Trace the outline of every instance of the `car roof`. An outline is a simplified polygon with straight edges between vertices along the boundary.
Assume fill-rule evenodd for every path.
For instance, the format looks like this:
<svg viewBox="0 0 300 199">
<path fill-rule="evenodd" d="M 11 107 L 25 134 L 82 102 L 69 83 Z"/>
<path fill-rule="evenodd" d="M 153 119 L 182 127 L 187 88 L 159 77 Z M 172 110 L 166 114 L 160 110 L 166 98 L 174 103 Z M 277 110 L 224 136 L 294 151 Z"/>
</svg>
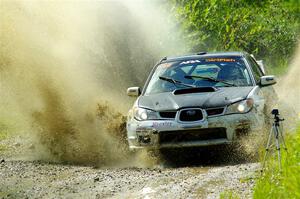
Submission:
<svg viewBox="0 0 300 199">
<path fill-rule="evenodd" d="M 202 52 L 194 54 L 187 55 L 181 56 L 167 57 L 163 58 L 161 62 L 177 61 L 191 59 L 196 59 L 210 57 L 243 57 L 248 53 L 243 52 L 239 52 L 234 51 L 230 52 Z"/>
</svg>

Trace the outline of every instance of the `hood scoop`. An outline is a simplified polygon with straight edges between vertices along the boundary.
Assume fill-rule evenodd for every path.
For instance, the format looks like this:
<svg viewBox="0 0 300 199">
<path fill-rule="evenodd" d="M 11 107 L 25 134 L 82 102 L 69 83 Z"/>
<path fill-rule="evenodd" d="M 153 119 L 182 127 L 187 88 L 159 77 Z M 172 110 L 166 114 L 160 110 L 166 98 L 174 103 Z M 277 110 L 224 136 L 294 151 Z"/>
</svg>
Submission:
<svg viewBox="0 0 300 199">
<path fill-rule="evenodd" d="M 173 94 L 176 95 L 186 94 L 193 93 L 211 92 L 214 92 L 218 90 L 214 87 L 196 87 L 198 88 L 193 88 L 179 89 L 174 91 Z"/>
</svg>

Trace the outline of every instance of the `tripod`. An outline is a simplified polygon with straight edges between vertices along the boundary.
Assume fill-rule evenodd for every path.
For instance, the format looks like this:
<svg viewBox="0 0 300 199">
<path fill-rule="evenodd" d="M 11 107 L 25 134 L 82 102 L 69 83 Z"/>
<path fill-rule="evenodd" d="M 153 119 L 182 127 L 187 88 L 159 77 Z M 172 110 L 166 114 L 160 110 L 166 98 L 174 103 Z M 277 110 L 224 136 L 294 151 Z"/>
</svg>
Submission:
<svg viewBox="0 0 300 199">
<path fill-rule="evenodd" d="M 271 141 L 273 136 L 274 136 L 275 140 L 276 148 L 278 155 L 278 161 L 280 172 L 282 168 L 281 162 L 281 158 L 280 143 L 282 142 L 284 148 L 287 152 L 287 150 L 285 142 L 283 135 L 282 129 L 280 125 L 280 122 L 284 121 L 284 119 L 279 117 L 279 113 L 278 109 L 273 109 L 271 113 L 274 115 L 274 121 L 272 125 L 272 127 L 270 131 L 266 148 L 266 152 L 264 156 L 263 162 L 263 166 L 261 172 L 264 169 L 267 156 L 269 152 L 269 150 L 272 145 Z"/>
</svg>

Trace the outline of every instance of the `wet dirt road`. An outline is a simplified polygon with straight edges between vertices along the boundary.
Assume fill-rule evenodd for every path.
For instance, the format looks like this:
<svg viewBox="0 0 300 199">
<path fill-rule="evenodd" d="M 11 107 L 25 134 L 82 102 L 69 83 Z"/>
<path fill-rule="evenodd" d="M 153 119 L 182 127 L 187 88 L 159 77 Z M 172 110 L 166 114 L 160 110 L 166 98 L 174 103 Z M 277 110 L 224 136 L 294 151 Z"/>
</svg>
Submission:
<svg viewBox="0 0 300 199">
<path fill-rule="evenodd" d="M 167 152 L 161 164 L 142 168 L 133 166 L 121 167 L 100 167 L 53 163 L 42 161 L 33 161 L 25 158 L 28 153 L 28 149 L 29 143 L 25 143 L 24 139 L 19 138 L 17 139 L 9 139 L 0 141 L 0 145 L 7 146 L 6 150 L 0 150 L 0 198 L 220 198 L 220 195 L 229 194 L 233 193 L 241 198 L 252 198 L 252 189 L 260 167 L 258 163 L 250 163 L 244 160 L 238 161 L 227 156 L 219 150 L 215 151 L 211 149 L 202 151 L 196 150 L 183 151 L 192 155 L 183 157 L 182 151 Z M 171 162 L 176 162 L 176 164 L 168 164 Z M 229 156 L 233 156 L 230 152 Z"/>
<path fill-rule="evenodd" d="M 0 198 L 219 198 L 221 194 L 233 192 L 243 198 L 251 198 L 252 191 L 255 173 L 258 169 L 259 165 L 255 163 L 250 163 L 227 166 L 205 166 L 173 168 L 157 168 L 153 169 L 147 168 L 96 168 L 84 166 L 74 166 L 25 161 L 5 161 L 0 164 Z"/>
</svg>

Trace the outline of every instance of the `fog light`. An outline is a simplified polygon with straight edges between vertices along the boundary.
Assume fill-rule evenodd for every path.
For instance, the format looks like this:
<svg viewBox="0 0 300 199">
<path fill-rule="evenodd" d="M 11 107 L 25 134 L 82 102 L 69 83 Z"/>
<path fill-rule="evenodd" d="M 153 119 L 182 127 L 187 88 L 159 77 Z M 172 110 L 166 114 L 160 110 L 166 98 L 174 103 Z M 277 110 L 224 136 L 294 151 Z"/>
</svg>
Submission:
<svg viewBox="0 0 300 199">
<path fill-rule="evenodd" d="M 139 141 L 145 144 L 149 144 L 151 141 L 151 140 L 150 136 L 146 135 L 148 136 L 139 136 Z"/>
</svg>

